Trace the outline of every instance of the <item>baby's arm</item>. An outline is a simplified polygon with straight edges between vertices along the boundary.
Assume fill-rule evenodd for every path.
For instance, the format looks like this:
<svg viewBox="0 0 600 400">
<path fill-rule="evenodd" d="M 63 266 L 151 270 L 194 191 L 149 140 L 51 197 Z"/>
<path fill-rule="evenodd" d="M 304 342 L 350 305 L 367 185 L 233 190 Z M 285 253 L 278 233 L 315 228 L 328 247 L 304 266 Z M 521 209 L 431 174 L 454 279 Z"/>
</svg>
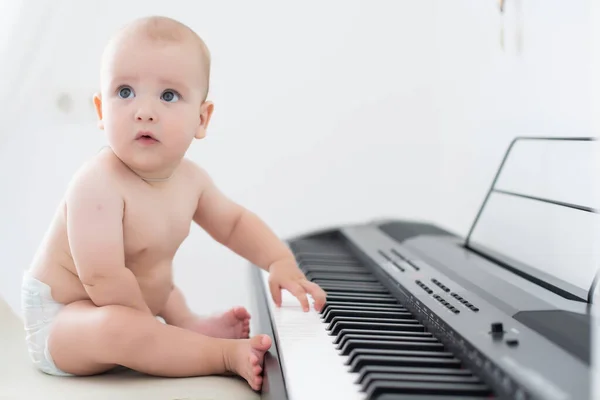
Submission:
<svg viewBox="0 0 600 400">
<path fill-rule="evenodd" d="M 218 242 L 229 248 L 255 265 L 268 271 L 270 266 L 274 263 L 281 260 L 294 260 L 294 256 L 289 249 L 257 215 L 229 199 L 217 188 L 208 174 L 198 167 L 199 181 L 202 187 L 197 209 L 193 220 Z"/>
<path fill-rule="evenodd" d="M 124 201 L 109 174 L 97 165 L 80 173 L 71 185 L 66 195 L 66 207 L 67 229 L 72 256 L 80 279 L 94 304 L 98 306 L 115 305 L 127 306 L 147 313 L 151 313 L 144 299 L 137 280 L 132 271 L 125 267 L 122 218 L 124 211 Z"/>
<path fill-rule="evenodd" d="M 309 311 L 309 304 L 306 294 L 311 294 L 315 300 L 315 310 L 321 310 L 326 300 L 326 293 L 315 283 L 308 280 L 297 264 L 293 253 L 257 215 L 232 201 L 219 190 L 205 172 L 199 169 L 199 180 L 203 186 L 194 217 L 194 221 L 204 229 L 216 240 L 257 266 L 269 272 L 269 286 L 275 305 L 282 305 L 281 289 L 286 289 L 300 301 L 305 311 Z"/>
</svg>

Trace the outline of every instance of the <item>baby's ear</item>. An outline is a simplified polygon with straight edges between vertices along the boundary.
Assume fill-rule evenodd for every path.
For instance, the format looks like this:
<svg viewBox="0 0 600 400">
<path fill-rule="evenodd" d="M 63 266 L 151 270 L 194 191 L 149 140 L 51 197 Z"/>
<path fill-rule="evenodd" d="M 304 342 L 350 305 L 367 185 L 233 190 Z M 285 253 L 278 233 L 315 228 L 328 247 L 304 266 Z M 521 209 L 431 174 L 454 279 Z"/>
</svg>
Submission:
<svg viewBox="0 0 600 400">
<path fill-rule="evenodd" d="M 206 135 L 206 131 L 212 115 L 214 109 L 214 105 L 211 101 L 206 101 L 201 105 L 199 119 L 199 123 L 195 137 L 197 139 L 203 139 Z"/>
<path fill-rule="evenodd" d="M 95 93 L 93 97 L 93 100 L 96 112 L 98 119 L 98 125 L 99 129 L 103 130 L 104 128 L 104 124 L 102 118 L 102 103 L 101 96 L 99 93 Z"/>
</svg>

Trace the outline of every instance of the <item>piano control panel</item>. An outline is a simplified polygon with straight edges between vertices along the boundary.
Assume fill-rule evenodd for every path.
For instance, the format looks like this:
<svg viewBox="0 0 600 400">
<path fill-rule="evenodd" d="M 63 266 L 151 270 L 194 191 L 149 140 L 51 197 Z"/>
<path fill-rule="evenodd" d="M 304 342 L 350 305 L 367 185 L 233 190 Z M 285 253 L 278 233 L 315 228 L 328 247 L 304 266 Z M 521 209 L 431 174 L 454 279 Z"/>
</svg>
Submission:
<svg viewBox="0 0 600 400">
<path fill-rule="evenodd" d="M 587 398 L 575 396 L 571 393 L 587 393 L 589 382 L 589 370 L 583 363 L 536 332 L 530 329 L 474 293 L 467 290 L 413 253 L 376 229 L 366 229 L 362 227 L 348 227 L 341 230 L 353 251 L 393 293 L 401 299 L 401 303 L 416 316 L 433 333 L 473 369 L 481 372 L 485 381 L 497 388 L 499 394 L 512 399 L 537 399 L 560 400 Z M 553 367 L 560 358 L 561 368 Z M 567 378 L 563 370 L 571 371 Z"/>
</svg>

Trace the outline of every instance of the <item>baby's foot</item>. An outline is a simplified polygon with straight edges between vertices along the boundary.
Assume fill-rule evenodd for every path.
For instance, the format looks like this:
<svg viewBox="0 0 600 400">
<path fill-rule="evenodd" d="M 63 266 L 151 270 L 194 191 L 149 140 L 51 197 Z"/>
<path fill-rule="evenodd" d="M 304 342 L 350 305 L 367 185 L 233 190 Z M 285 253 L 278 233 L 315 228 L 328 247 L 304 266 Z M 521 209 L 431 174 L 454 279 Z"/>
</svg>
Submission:
<svg viewBox="0 0 600 400">
<path fill-rule="evenodd" d="M 190 328 L 194 331 L 208 336 L 231 339 L 241 339 L 249 337 L 249 327 L 250 313 L 243 307 L 235 307 L 218 316 L 197 319 Z"/>
<path fill-rule="evenodd" d="M 226 354 L 226 366 L 228 370 L 237 374 L 246 379 L 253 390 L 260 390 L 262 386 L 263 378 L 261 374 L 263 368 L 264 356 L 272 344 L 270 337 L 266 335 L 257 335 L 249 339 L 238 340 L 230 349 L 229 354 Z"/>
</svg>

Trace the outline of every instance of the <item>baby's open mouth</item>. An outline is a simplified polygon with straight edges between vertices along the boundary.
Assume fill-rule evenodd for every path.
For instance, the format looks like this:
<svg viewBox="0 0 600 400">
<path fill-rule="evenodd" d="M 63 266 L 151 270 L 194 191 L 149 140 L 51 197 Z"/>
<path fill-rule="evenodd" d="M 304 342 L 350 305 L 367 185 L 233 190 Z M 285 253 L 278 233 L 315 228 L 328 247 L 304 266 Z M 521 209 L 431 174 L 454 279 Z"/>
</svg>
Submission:
<svg viewBox="0 0 600 400">
<path fill-rule="evenodd" d="M 158 140 L 149 132 L 139 132 L 136 136 L 136 140 L 139 141 L 151 143 L 149 142 L 157 142 Z"/>
</svg>

